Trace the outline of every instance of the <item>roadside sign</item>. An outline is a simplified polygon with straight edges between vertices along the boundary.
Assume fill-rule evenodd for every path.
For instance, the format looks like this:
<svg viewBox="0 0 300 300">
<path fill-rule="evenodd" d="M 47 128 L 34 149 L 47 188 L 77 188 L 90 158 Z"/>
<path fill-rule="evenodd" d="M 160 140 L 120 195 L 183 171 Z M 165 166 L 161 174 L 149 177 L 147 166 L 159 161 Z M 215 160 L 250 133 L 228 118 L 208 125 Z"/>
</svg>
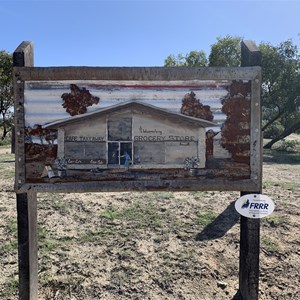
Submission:
<svg viewBox="0 0 300 300">
<path fill-rule="evenodd" d="M 69 192 L 143 190 L 171 190 L 175 191 L 218 190 L 259 191 L 261 186 L 261 159 L 260 98 L 261 70 L 259 66 L 238 68 L 222 68 L 110 67 L 18 67 L 14 68 L 16 142 L 16 189 L 18 193 L 30 190 Z"/>
</svg>

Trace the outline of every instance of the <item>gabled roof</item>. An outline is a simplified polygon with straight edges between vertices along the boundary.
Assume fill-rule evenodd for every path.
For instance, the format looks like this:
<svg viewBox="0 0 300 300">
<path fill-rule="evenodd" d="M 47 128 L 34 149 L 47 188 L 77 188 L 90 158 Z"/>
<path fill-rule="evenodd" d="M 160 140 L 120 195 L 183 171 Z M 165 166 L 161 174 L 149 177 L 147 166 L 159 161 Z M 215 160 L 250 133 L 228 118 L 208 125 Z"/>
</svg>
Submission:
<svg viewBox="0 0 300 300">
<path fill-rule="evenodd" d="M 213 122 L 189 116 L 179 113 L 173 112 L 151 105 L 135 101 L 131 101 L 125 102 L 115 105 L 96 110 L 91 112 L 56 121 L 46 124 L 42 127 L 47 128 L 56 128 L 71 124 L 80 121 L 87 120 L 92 117 L 99 117 L 107 115 L 127 109 L 132 109 L 143 112 L 148 113 L 155 114 L 162 117 L 164 119 L 168 118 L 173 120 L 183 122 L 192 125 L 200 127 L 209 127 L 217 125 Z"/>
</svg>

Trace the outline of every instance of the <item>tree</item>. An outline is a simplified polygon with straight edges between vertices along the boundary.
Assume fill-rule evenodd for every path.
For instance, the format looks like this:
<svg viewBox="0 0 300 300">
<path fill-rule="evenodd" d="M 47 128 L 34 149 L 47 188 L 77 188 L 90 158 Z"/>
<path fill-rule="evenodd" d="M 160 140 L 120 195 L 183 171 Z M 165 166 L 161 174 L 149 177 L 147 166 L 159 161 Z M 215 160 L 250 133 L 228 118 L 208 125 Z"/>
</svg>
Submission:
<svg viewBox="0 0 300 300">
<path fill-rule="evenodd" d="M 300 130 L 300 72 L 300 57 L 298 47 L 290 40 L 288 40 L 275 47 L 267 43 L 263 43 L 259 46 L 262 53 L 262 69 L 263 81 L 262 88 L 263 110 L 263 129 L 266 133 L 265 136 L 273 139 L 263 147 L 270 148 L 278 141 L 284 138 L 292 133 Z M 277 124 L 277 131 L 274 131 L 274 125 Z"/>
<path fill-rule="evenodd" d="M 183 55 L 184 54 L 172 55 L 172 54 L 167 57 L 164 62 L 164 66 L 169 67 L 183 66 L 194 67 L 202 67 L 207 66 L 208 61 L 207 60 L 205 52 L 202 50 L 198 51 L 194 50 L 187 53 L 189 54 Z"/>
<path fill-rule="evenodd" d="M 262 99 L 263 121 L 263 126 L 262 130 L 268 133 L 269 128 L 272 128 L 272 136 L 264 135 L 273 139 L 263 147 L 267 148 L 271 148 L 273 144 L 294 132 L 299 131 L 300 127 L 300 69 L 300 57 L 298 48 L 290 39 L 281 43 L 277 46 L 273 46 L 268 43 L 261 43 L 259 47 L 262 54 Z M 211 46 L 211 51 L 209 57 L 209 66 L 215 66 L 234 67 L 240 65 L 241 55 L 240 44 L 243 38 L 239 37 L 232 37 L 228 35 L 223 38 L 217 38 L 217 42 Z M 273 130 L 276 123 L 277 130 Z"/>
<path fill-rule="evenodd" d="M 265 136 L 273 139 L 263 147 L 267 148 L 271 148 L 273 144 L 291 134 L 300 131 L 300 55 L 298 47 L 290 39 L 281 43 L 277 47 L 267 43 L 261 43 L 259 47 L 262 54 L 262 101 L 263 123 L 263 131 L 265 131 Z M 239 37 L 233 37 L 229 35 L 223 37 L 218 37 L 216 42 L 211 47 L 211 51 L 209 57 L 209 66 L 226 67 L 235 67 L 240 66 L 241 58 L 241 49 L 240 44 L 243 38 Z M 164 61 L 169 63 L 173 66 L 192 65 L 187 63 L 186 56 L 181 55 L 175 56 L 171 55 Z"/>
<path fill-rule="evenodd" d="M 240 65 L 241 57 L 240 42 L 241 44 L 242 38 L 240 37 L 233 37 L 228 35 L 223 38 L 221 37 L 217 37 L 217 42 L 211 46 L 211 51 L 209 56 L 209 60 L 207 60 L 205 52 L 203 50 L 197 51 L 192 51 L 185 55 L 181 54 L 182 53 L 175 55 L 171 54 L 166 58 L 164 62 L 164 66 L 169 67 L 181 66 L 196 67 L 215 66 L 234 67 Z"/>
<path fill-rule="evenodd" d="M 222 37 L 217 37 L 217 42 L 211 46 L 211 51 L 209 57 L 209 66 L 216 67 L 233 67 L 240 66 L 241 58 L 241 48 L 240 46 L 242 39 L 241 37 L 233 37 L 229 35 Z"/>
<path fill-rule="evenodd" d="M 185 95 L 182 101 L 181 112 L 183 114 L 198 118 L 204 119 L 210 121 L 214 120 L 213 119 L 213 115 L 210 106 L 202 104 L 199 99 L 196 99 L 196 95 L 192 90 L 191 92 Z"/>
<path fill-rule="evenodd" d="M 7 135 L 11 130 L 12 125 L 13 121 L 13 94 L 12 71 L 12 65 L 13 67 L 12 59 L 12 55 L 11 55 L 5 51 L 1 50 L 0 53 L 0 127 L 1 133 L 0 137 L 3 141 Z"/>
</svg>

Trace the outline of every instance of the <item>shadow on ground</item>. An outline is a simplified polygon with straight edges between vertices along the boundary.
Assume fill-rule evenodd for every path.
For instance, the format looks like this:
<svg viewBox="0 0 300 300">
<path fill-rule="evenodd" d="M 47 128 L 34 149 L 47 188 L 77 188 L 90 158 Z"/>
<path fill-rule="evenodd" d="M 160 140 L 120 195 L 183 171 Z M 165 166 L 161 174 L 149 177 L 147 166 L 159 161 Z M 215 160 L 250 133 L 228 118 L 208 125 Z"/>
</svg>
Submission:
<svg viewBox="0 0 300 300">
<path fill-rule="evenodd" d="M 197 235 L 195 239 L 196 241 L 200 241 L 216 239 L 221 237 L 225 235 L 227 231 L 231 229 L 239 220 L 240 216 L 239 215 L 236 211 L 234 206 L 235 202 L 236 201 L 232 201 L 227 207 L 220 215 L 218 215 L 216 219 L 208 225 L 199 233 Z"/>
</svg>

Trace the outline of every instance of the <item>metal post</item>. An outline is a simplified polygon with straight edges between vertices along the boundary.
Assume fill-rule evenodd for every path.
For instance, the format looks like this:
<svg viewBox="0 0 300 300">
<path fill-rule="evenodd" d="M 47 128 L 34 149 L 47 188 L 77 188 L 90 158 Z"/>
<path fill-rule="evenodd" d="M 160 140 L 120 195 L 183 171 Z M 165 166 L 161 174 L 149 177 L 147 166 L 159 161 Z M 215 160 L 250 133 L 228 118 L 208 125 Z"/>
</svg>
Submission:
<svg viewBox="0 0 300 300">
<path fill-rule="evenodd" d="M 242 300 L 258 300 L 259 288 L 259 262 L 260 240 L 260 219 L 252 219 L 241 216 L 240 221 L 240 244 L 239 275 L 239 291 Z M 261 66 L 261 53 L 253 41 L 243 41 L 241 44 L 241 67 L 252 66 Z M 241 196 L 248 194 L 251 192 L 245 192 L 241 191 Z M 261 187 L 260 190 L 252 192 L 250 193 L 261 193 Z M 262 157 L 259 158 L 262 164 Z"/>
<path fill-rule="evenodd" d="M 38 300 L 38 258 L 37 235 L 37 192 L 28 192 L 26 193 L 16 194 L 17 206 L 18 241 L 19 282 L 19 300 Z M 33 66 L 33 44 L 30 42 L 22 42 L 13 54 L 13 65 L 19 67 Z M 24 124 L 24 120 L 19 120 L 16 112 L 15 117 L 15 130 L 17 133 L 24 129 L 20 127 Z M 16 160 L 22 158 L 23 161 L 26 153 L 20 153 L 20 149 L 16 153 Z M 25 164 L 23 171 L 16 169 L 16 178 L 20 178 L 20 173 L 25 174 Z M 22 136 L 16 134 L 15 141 L 21 143 Z"/>
</svg>

